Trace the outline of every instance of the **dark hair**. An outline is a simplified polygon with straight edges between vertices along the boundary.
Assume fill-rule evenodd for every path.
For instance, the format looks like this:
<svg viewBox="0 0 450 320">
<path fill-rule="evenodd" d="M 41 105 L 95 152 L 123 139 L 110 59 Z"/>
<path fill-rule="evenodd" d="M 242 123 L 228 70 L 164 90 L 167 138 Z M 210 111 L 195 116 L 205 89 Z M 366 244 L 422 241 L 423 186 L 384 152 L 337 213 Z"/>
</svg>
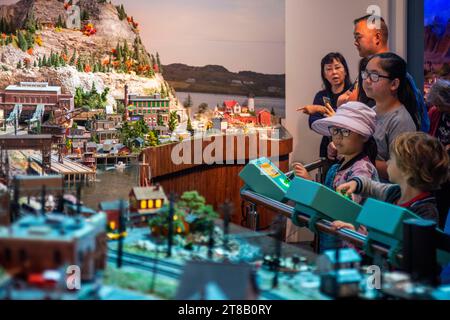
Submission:
<svg viewBox="0 0 450 320">
<path fill-rule="evenodd" d="M 375 140 L 372 135 L 365 143 L 363 147 L 363 151 L 365 155 L 367 155 L 370 161 L 375 165 L 376 159 L 378 154 L 378 150 L 377 145 Z"/>
<path fill-rule="evenodd" d="M 407 78 L 407 65 L 404 59 L 397 55 L 390 52 L 377 54 L 370 56 L 368 62 L 377 57 L 380 58 L 380 65 L 383 70 L 386 71 L 391 79 L 399 79 L 400 83 L 398 88 L 397 95 L 400 102 L 404 105 L 408 112 L 411 116 L 415 124 L 417 129 L 419 128 L 419 120 L 418 105 L 417 100 L 412 87 Z"/>
<path fill-rule="evenodd" d="M 373 104 L 372 99 L 368 98 L 365 92 L 362 83 L 363 85 L 362 73 L 366 68 L 369 61 L 370 57 L 365 57 L 360 60 L 358 70 L 358 98 L 357 96 L 358 101 L 363 103 L 367 105 L 371 105 Z"/>
<path fill-rule="evenodd" d="M 346 73 L 345 79 L 344 82 L 344 88 L 346 89 L 350 87 L 351 83 L 349 69 L 346 61 L 342 54 L 341 54 L 337 52 L 332 52 L 330 53 L 329 53 L 322 59 L 321 64 L 321 75 L 323 83 L 324 86 L 328 94 L 332 94 L 332 90 L 331 85 L 325 76 L 324 68 L 326 64 L 332 64 L 334 60 L 336 60 L 340 62 L 343 66 Z"/>
<path fill-rule="evenodd" d="M 356 25 L 360 22 L 363 21 L 368 21 L 370 17 L 376 20 L 378 19 L 381 21 L 380 25 L 380 29 L 376 29 L 379 30 L 380 30 L 382 37 L 383 44 L 387 44 L 388 42 L 389 36 L 389 32 L 388 27 L 385 21 L 382 16 L 372 15 L 369 14 L 362 17 L 358 18 L 354 20 L 354 25 Z"/>
</svg>

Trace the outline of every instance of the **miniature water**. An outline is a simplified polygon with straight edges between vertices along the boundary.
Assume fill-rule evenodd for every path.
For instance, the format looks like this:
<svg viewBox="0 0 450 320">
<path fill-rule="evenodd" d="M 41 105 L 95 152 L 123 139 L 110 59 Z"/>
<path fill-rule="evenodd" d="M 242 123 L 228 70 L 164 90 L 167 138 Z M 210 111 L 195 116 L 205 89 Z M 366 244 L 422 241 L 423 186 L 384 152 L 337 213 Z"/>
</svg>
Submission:
<svg viewBox="0 0 450 320">
<path fill-rule="evenodd" d="M 127 200 L 131 188 L 139 185 L 138 180 L 139 178 L 138 165 L 131 165 L 122 170 L 115 169 L 113 165 L 104 166 L 100 164 L 97 168 L 97 176 L 96 182 L 88 186 L 83 186 L 82 191 L 82 201 L 87 206 L 94 209 L 98 209 L 100 202 L 121 199 Z"/>
</svg>

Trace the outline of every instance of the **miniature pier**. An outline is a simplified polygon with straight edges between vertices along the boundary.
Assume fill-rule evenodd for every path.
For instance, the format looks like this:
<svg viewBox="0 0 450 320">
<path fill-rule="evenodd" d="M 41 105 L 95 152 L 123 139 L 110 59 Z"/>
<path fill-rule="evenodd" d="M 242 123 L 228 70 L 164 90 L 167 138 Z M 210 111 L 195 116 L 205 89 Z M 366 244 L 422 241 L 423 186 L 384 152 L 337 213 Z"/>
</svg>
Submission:
<svg viewBox="0 0 450 320">
<path fill-rule="evenodd" d="M 74 161 L 64 158 L 62 163 L 58 161 L 58 156 L 52 154 L 51 159 L 51 172 L 57 174 L 63 175 L 65 180 L 69 187 L 78 183 L 90 183 L 95 181 L 96 174 L 95 170 Z M 30 157 L 32 161 L 37 163 L 40 167 L 42 160 L 39 156 L 34 155 Z"/>
</svg>

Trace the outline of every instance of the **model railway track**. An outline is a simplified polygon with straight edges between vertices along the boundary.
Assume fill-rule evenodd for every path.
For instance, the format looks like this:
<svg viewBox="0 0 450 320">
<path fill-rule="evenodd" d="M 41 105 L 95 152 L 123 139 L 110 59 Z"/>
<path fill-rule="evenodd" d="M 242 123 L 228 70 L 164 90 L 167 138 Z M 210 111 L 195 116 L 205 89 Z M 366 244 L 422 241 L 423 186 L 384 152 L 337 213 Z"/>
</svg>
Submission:
<svg viewBox="0 0 450 320">
<path fill-rule="evenodd" d="M 122 255 L 122 262 L 123 266 L 128 266 L 145 271 L 156 272 L 156 273 L 179 281 L 183 272 L 183 265 L 163 260 L 145 256 L 137 254 L 127 253 L 124 252 Z M 267 291 L 261 291 L 261 297 L 268 300 L 283 300 L 282 297 L 274 293 Z M 117 262 L 117 250 L 109 249 L 108 258 L 108 262 Z M 155 264 L 155 259 L 156 260 L 156 267 Z"/>
<path fill-rule="evenodd" d="M 129 266 L 138 269 L 152 272 L 172 278 L 178 280 L 180 279 L 182 272 L 182 266 L 177 264 L 158 259 L 153 258 L 140 255 L 127 253 L 123 253 L 122 258 L 122 264 L 125 266 Z M 108 261 L 113 262 L 117 262 L 117 251 L 114 250 L 114 252 L 108 253 Z"/>
</svg>

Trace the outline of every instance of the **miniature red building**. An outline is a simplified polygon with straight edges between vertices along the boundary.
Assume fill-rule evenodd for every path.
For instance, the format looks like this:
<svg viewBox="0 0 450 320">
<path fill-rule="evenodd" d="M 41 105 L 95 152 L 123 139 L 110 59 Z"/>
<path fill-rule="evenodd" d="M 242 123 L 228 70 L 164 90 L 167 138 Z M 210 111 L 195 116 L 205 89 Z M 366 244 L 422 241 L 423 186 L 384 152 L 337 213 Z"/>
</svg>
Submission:
<svg viewBox="0 0 450 320">
<path fill-rule="evenodd" d="M 257 115 L 258 120 L 258 124 L 262 126 L 271 126 L 272 122 L 271 119 L 271 115 L 269 111 L 265 109 L 259 111 Z"/>
<path fill-rule="evenodd" d="M 91 216 L 88 220 L 81 217 L 76 218 L 55 214 L 49 214 L 45 216 L 25 216 L 9 227 L 0 227 L 0 265 L 11 273 L 27 275 L 60 268 L 66 265 L 79 265 L 81 273 L 81 280 L 94 280 L 97 271 L 105 269 L 106 263 L 106 216 L 100 213 Z"/>
<path fill-rule="evenodd" d="M 224 109 L 224 112 L 230 114 L 240 114 L 241 112 L 241 107 L 239 103 L 235 100 L 227 100 L 229 101 L 224 101 L 223 105 Z"/>
<path fill-rule="evenodd" d="M 20 85 L 10 85 L 3 90 L 0 90 L 0 110 L 4 110 L 4 118 L 6 118 L 13 110 L 16 104 L 22 104 L 22 116 L 26 118 L 31 117 L 36 110 L 38 105 L 40 104 L 44 105 L 44 115 L 49 114 L 51 110 L 60 110 L 64 109 L 69 110 L 73 110 L 73 96 L 70 94 L 62 94 L 61 87 L 55 86 L 51 86 L 46 82 L 20 82 Z"/>
</svg>

